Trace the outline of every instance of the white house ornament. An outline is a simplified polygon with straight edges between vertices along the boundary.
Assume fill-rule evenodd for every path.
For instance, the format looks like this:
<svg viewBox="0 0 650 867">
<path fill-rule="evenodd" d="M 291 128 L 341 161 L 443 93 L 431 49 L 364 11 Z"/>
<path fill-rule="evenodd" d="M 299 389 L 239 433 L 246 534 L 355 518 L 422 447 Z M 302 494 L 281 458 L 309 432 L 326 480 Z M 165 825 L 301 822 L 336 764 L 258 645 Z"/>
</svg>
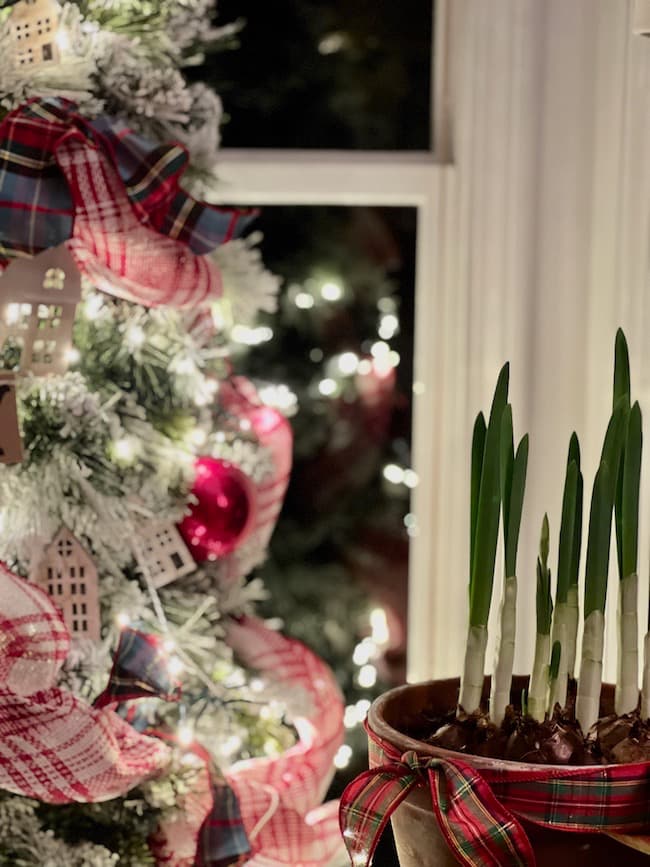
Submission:
<svg viewBox="0 0 650 867">
<path fill-rule="evenodd" d="M 78 638 L 88 638 L 94 641 L 100 641 L 100 618 L 98 576 L 97 569 L 90 555 L 67 527 L 63 526 L 44 550 L 40 558 L 34 565 L 30 573 L 30 581 L 38 585 L 47 593 L 62 612 L 65 623 L 72 636 Z"/>
<path fill-rule="evenodd" d="M 17 409 L 15 374 L 9 371 L 0 370 L 0 463 L 9 464 L 21 463 L 23 456 L 23 451 Z"/>
<path fill-rule="evenodd" d="M 21 0 L 13 7 L 9 20 L 9 24 L 15 47 L 15 64 L 18 69 L 25 69 L 56 64 L 61 59 L 57 40 L 60 18 L 60 7 L 56 0 Z"/>
<path fill-rule="evenodd" d="M 65 372 L 69 364 L 69 354 L 72 347 L 72 331 L 77 305 L 81 297 L 81 276 L 65 245 L 46 250 L 35 257 L 15 259 L 0 278 L 0 366 L 21 374 L 30 372 L 37 376 Z"/>
<path fill-rule="evenodd" d="M 164 586 L 195 571 L 197 566 L 175 525 L 170 522 L 150 521 L 139 525 L 137 535 L 134 541 L 134 551 L 139 567 L 155 588 Z"/>
</svg>

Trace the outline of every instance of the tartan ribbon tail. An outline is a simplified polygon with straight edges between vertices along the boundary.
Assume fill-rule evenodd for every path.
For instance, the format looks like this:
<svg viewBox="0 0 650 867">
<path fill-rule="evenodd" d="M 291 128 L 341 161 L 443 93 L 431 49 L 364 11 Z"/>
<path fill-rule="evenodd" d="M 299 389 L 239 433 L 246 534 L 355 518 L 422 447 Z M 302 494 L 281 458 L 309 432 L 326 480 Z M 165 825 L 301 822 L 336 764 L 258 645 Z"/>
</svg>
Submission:
<svg viewBox="0 0 650 867">
<path fill-rule="evenodd" d="M 477 770 L 459 760 L 450 761 L 436 758 L 419 758 L 415 752 L 403 754 L 401 761 L 389 763 L 362 774 L 348 786 L 342 796 L 340 812 L 341 829 L 352 865 L 356 867 L 368 867 L 382 832 L 395 810 L 415 786 L 427 786 L 431 794 L 433 811 L 440 830 L 456 860 L 465 867 L 535 867 L 535 857 L 529 840 L 522 826 L 512 813 L 498 801 L 489 784 Z"/>
<path fill-rule="evenodd" d="M 417 775 L 401 763 L 391 763 L 362 773 L 346 787 L 341 798 L 339 812 L 339 824 L 346 848 L 353 867 L 367 867 L 371 864 L 374 853 L 383 832 L 394 811 L 419 781 Z"/>
</svg>

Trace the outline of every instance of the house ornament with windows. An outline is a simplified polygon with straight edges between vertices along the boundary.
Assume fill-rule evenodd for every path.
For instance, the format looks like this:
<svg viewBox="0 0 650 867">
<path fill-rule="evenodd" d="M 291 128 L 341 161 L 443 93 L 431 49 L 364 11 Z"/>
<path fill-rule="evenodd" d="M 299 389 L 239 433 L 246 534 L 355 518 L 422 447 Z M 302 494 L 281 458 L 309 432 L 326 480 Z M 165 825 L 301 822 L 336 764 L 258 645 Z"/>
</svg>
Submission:
<svg viewBox="0 0 650 867">
<path fill-rule="evenodd" d="M 57 39 L 61 8 L 56 0 L 20 0 L 12 10 L 9 22 L 15 45 L 15 63 L 18 68 L 25 68 L 56 64 L 61 59 Z"/>
<path fill-rule="evenodd" d="M 196 564 L 175 525 L 171 522 L 150 521 L 139 525 L 133 544 L 135 556 L 141 571 L 145 577 L 155 588 L 159 588 L 191 573 L 197 569 Z"/>
<path fill-rule="evenodd" d="M 49 595 L 62 612 L 65 623 L 72 636 L 78 638 L 87 638 L 98 642 L 100 638 L 100 618 L 98 576 L 97 568 L 90 555 L 67 527 L 63 526 L 44 549 L 41 557 L 31 570 L 29 578 Z"/>
<path fill-rule="evenodd" d="M 65 245 L 46 250 L 35 257 L 15 259 L 0 277 L 0 367 L 18 374 L 31 373 L 38 376 L 54 373 L 59 374 L 67 370 L 72 342 L 72 332 L 76 309 L 81 296 L 81 274 Z"/>
</svg>

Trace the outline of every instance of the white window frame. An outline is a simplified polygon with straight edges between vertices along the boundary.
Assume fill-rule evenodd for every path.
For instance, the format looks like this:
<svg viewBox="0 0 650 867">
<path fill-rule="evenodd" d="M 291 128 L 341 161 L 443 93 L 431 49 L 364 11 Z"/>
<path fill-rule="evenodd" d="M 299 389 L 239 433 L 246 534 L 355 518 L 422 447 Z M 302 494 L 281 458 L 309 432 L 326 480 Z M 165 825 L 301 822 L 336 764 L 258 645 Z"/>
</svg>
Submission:
<svg viewBox="0 0 650 867">
<path fill-rule="evenodd" d="M 634 360 L 650 371 L 647 239 L 650 235 L 650 166 L 650 40 L 633 37 L 633 0 L 437 0 L 434 34 L 434 151 L 413 153 L 224 150 L 221 157 L 222 201 L 249 204 L 393 205 L 417 207 L 417 241 L 414 368 L 413 463 L 420 480 L 412 499 L 420 530 L 410 549 L 408 679 L 418 680 L 460 673 L 466 625 L 469 456 L 472 422 L 477 409 L 488 405 L 497 371 L 506 357 L 512 361 L 511 396 L 518 431 L 531 431 L 531 462 L 519 559 L 521 575 L 530 578 L 542 512 L 548 509 L 556 533 L 559 518 L 563 464 L 570 430 L 581 431 L 586 478 L 592 478 L 603 426 L 602 381 L 607 381 L 615 325 L 626 325 Z M 518 669 L 527 671 L 532 653 L 524 639 L 535 632 L 530 580 L 520 590 Z M 639 563 L 648 563 L 649 541 L 644 532 Z M 640 383 L 650 399 L 649 375 Z"/>
</svg>

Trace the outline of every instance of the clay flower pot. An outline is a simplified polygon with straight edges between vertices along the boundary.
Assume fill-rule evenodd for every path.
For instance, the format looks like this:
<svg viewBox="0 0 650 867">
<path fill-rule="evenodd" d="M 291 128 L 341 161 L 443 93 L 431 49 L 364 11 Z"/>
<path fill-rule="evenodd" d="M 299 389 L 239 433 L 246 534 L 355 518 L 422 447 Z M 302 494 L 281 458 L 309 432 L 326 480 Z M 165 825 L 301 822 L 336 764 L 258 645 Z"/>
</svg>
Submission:
<svg viewBox="0 0 650 867">
<path fill-rule="evenodd" d="M 369 862 L 377 838 L 390 813 L 401 867 L 455 867 L 459 864 L 498 867 L 564 867 L 650 866 L 650 837 L 639 836 L 650 833 L 650 764 L 584 766 L 534 765 L 461 754 L 433 746 L 416 739 L 423 718 L 443 715 L 456 705 L 459 691 L 459 678 L 395 688 L 379 697 L 372 705 L 367 719 L 371 769 L 351 783 L 342 798 L 341 826 L 353 864 L 362 867 Z M 514 818 L 515 838 L 524 843 L 517 850 L 481 851 L 481 840 L 500 836 L 485 832 L 484 813 L 499 816 L 509 835 L 513 827 L 507 817 Z M 602 791 L 616 793 L 607 810 L 617 814 L 618 825 L 603 833 L 602 810 L 583 811 L 585 803 L 602 803 Z M 558 806 L 551 819 L 579 825 L 561 830 L 527 820 L 524 815 L 551 816 L 547 811 L 550 804 Z M 445 818 L 460 800 L 465 811 L 450 833 Z M 434 807 L 437 774 L 443 776 L 443 808 Z M 603 713 L 613 704 L 613 687 L 603 687 Z M 520 696 L 528 678 L 513 678 L 513 697 Z M 462 766 L 465 777 L 451 798 L 456 768 Z M 478 778 L 478 790 L 469 798 L 463 781 L 472 777 L 471 788 Z M 621 833 L 634 834 L 629 844 L 622 842 Z M 461 851 L 474 833 L 474 843 L 465 852 Z M 489 681 L 486 677 L 485 695 L 489 695 Z M 627 782 L 618 779 L 627 773 Z M 537 801 L 531 809 L 530 798 Z"/>
</svg>

